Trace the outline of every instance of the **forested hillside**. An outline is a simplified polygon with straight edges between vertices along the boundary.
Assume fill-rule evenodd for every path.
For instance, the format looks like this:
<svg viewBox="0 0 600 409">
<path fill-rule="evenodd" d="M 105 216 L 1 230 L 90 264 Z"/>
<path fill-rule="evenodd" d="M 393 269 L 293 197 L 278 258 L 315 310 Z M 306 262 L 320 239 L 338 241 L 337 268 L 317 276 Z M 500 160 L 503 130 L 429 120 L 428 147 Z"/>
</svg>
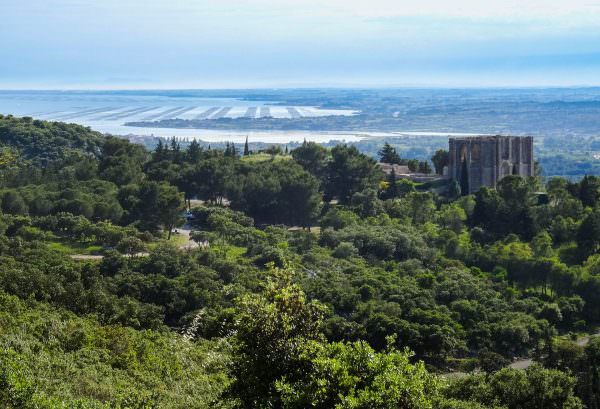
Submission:
<svg viewBox="0 0 600 409">
<path fill-rule="evenodd" d="M 286 154 L 277 150 L 244 155 L 231 143 L 225 150 L 203 149 L 197 144 L 160 143 L 152 152 L 121 139 L 106 137 L 79 126 L 0 116 L 0 402 L 7 408 L 490 408 L 501 409 L 600 408 L 600 338 L 593 337 L 600 319 L 600 178 L 586 177 L 576 182 L 505 177 L 496 190 L 483 188 L 476 195 L 460 196 L 460 189 L 436 189 L 384 175 L 374 160 L 343 144 L 330 149 L 308 142 Z"/>
</svg>

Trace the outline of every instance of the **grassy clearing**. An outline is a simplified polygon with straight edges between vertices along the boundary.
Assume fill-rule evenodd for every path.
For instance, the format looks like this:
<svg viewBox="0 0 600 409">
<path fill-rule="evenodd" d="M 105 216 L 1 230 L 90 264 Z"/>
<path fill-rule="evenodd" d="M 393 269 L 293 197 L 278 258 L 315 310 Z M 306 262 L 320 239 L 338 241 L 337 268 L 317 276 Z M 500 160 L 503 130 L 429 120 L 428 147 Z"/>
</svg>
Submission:
<svg viewBox="0 0 600 409">
<path fill-rule="evenodd" d="M 254 163 L 270 161 L 285 161 L 293 159 L 290 155 L 277 155 L 273 156 L 269 154 L 265 153 L 258 153 L 247 156 L 244 156 L 240 159 L 245 162 Z"/>
<path fill-rule="evenodd" d="M 77 254 L 92 255 L 98 255 L 102 253 L 103 249 L 101 245 L 92 244 L 77 242 L 64 239 L 56 239 L 48 243 L 48 247 L 55 250 L 67 255 Z"/>
<path fill-rule="evenodd" d="M 173 233 L 170 240 L 169 241 L 179 247 L 187 244 L 188 242 L 188 236 L 184 234 L 179 234 Z"/>
<path fill-rule="evenodd" d="M 163 238 L 159 240 L 150 243 L 146 243 L 147 250 L 154 250 L 159 244 L 164 243 L 168 243 L 178 247 L 181 247 L 187 244 L 188 240 L 186 235 L 182 234 L 177 234 L 173 233 L 168 241 L 166 232 L 165 233 Z"/>
</svg>

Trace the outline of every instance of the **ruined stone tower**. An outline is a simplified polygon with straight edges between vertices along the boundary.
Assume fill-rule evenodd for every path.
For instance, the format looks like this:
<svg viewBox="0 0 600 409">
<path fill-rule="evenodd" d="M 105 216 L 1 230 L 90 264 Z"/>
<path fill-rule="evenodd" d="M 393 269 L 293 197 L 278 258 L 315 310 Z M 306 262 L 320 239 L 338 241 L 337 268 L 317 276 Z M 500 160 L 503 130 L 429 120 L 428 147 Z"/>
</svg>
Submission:
<svg viewBox="0 0 600 409">
<path fill-rule="evenodd" d="M 526 177 L 534 175 L 533 142 L 533 137 L 505 136 L 481 136 L 477 137 L 449 138 L 449 159 L 448 174 L 451 179 L 455 179 L 460 183 L 464 193 L 471 193 L 477 191 L 482 185 L 495 188 L 497 184 L 504 176 L 515 175 Z"/>
</svg>

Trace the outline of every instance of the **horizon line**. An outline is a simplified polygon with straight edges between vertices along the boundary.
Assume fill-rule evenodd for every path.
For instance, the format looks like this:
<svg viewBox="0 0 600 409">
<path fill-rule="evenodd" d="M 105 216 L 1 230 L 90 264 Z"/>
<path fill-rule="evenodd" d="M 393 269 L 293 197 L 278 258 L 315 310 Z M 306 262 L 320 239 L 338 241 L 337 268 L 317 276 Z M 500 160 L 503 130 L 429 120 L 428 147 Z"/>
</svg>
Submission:
<svg viewBox="0 0 600 409">
<path fill-rule="evenodd" d="M 42 91 L 49 92 L 90 92 L 95 91 L 116 92 L 139 91 L 245 91 L 268 90 L 309 90 L 313 89 L 352 90 L 399 89 L 514 89 L 571 89 L 600 88 L 600 84 L 585 84 L 561 85 L 557 84 L 523 85 L 450 85 L 428 84 L 407 84 L 405 85 L 325 85 L 287 86 L 252 86 L 230 87 L 180 87 L 176 86 L 170 87 L 120 87 L 116 86 L 102 87 L 85 86 L 77 87 L 8 87 L 0 86 L 0 92 L 38 92 Z"/>
</svg>

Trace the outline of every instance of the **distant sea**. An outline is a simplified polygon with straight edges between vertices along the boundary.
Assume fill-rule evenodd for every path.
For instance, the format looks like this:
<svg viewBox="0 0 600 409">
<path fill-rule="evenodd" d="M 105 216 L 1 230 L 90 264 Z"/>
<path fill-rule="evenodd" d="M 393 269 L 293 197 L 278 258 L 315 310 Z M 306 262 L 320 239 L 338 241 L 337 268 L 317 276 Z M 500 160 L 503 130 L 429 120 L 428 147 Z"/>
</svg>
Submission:
<svg viewBox="0 0 600 409">
<path fill-rule="evenodd" d="M 155 90 L 119 91 L 0 91 L 0 113 L 81 124 L 103 133 L 125 136 L 140 136 L 177 137 L 183 139 L 200 139 L 207 142 L 243 142 L 247 136 L 250 142 L 285 143 L 305 140 L 318 142 L 341 141 L 352 142 L 374 137 L 467 135 L 492 134 L 532 135 L 538 138 L 553 138 L 558 140 L 600 137 L 600 88 L 442 89 L 300 89 L 236 90 Z M 294 119 L 290 123 L 298 125 L 296 130 L 285 121 L 211 121 L 228 118 L 270 118 Z M 126 122 L 149 125 L 145 127 L 125 126 Z M 182 128 L 169 128 L 177 123 L 183 123 Z M 154 127 L 154 121 L 162 122 L 161 127 Z"/>
</svg>

